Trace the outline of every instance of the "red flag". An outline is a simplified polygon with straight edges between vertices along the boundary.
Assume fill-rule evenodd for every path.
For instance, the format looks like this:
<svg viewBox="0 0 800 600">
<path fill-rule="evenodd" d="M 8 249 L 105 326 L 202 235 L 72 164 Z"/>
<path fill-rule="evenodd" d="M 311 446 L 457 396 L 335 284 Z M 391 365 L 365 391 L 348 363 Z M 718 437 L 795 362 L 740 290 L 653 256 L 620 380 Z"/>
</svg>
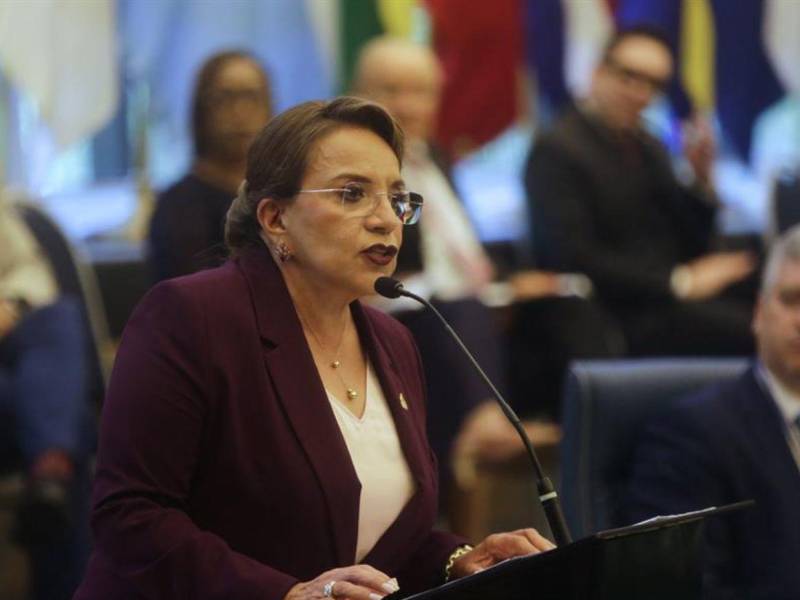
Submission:
<svg viewBox="0 0 800 600">
<path fill-rule="evenodd" d="M 461 0 L 427 0 L 433 27 L 434 47 L 443 65 L 445 81 L 440 114 L 437 140 L 451 156 L 458 156 L 491 140 L 514 122 L 519 112 L 519 82 L 522 60 L 522 20 L 520 0 L 494 0 L 490 2 L 476 2 Z"/>
</svg>

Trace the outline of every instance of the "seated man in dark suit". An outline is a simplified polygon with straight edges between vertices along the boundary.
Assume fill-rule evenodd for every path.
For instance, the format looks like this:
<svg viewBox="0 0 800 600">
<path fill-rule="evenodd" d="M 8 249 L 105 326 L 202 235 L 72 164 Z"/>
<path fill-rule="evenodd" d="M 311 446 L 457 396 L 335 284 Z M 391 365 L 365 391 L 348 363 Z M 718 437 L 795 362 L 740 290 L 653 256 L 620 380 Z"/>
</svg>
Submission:
<svg viewBox="0 0 800 600">
<path fill-rule="evenodd" d="M 768 260 L 753 323 L 758 349 L 758 361 L 734 383 L 713 387 L 675 404 L 648 427 L 637 450 L 630 493 L 630 519 L 634 521 L 660 514 L 676 513 L 753 498 L 756 508 L 709 520 L 706 525 L 706 550 L 703 567 L 704 583 L 707 598 L 786 599 L 800 597 L 800 398 L 800 227 L 794 227 L 776 244 Z"/>
<path fill-rule="evenodd" d="M 693 183 L 687 187 L 677 181 L 664 146 L 641 127 L 641 113 L 673 77 L 673 61 L 670 46 L 656 30 L 637 28 L 620 32 L 611 40 L 594 74 L 588 98 L 568 111 L 553 127 L 535 142 L 525 174 L 536 260 L 541 268 L 586 274 L 592 281 L 599 307 L 620 325 L 630 353 L 641 355 L 666 354 L 745 354 L 753 351 L 749 327 L 752 299 L 727 298 L 724 293 L 752 273 L 755 258 L 748 252 L 712 252 L 712 234 L 717 203 L 710 177 L 715 148 L 708 127 L 698 122 L 686 131 L 684 152 L 693 173 Z"/>
<path fill-rule="evenodd" d="M 191 171 L 159 195 L 151 222 L 149 234 L 149 255 L 153 278 L 159 280 L 185 275 L 201 269 L 219 265 L 225 257 L 223 246 L 223 227 L 225 216 L 244 176 L 246 153 L 255 136 L 267 122 L 272 112 L 267 74 L 254 56 L 242 51 L 226 51 L 210 57 L 201 68 L 196 79 L 191 111 L 191 121 L 195 155 Z"/>
</svg>

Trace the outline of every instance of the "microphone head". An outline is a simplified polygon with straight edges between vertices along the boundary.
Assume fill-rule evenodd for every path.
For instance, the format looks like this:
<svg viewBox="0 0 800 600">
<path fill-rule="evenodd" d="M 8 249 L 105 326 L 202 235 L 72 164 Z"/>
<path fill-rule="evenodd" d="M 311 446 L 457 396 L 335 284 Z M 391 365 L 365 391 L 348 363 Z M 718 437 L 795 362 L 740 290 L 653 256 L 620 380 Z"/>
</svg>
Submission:
<svg viewBox="0 0 800 600">
<path fill-rule="evenodd" d="M 401 282 L 391 277 L 382 276 L 375 281 L 374 286 L 375 291 L 380 295 L 384 297 L 393 299 L 401 296 L 403 291 L 403 286 Z"/>
</svg>

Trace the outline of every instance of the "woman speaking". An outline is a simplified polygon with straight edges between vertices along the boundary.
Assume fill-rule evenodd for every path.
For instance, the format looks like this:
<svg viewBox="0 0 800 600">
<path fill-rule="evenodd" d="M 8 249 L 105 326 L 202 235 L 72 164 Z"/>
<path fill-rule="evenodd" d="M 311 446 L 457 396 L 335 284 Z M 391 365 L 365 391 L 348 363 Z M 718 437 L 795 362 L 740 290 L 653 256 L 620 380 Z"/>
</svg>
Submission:
<svg viewBox="0 0 800 600">
<path fill-rule="evenodd" d="M 472 549 L 456 536 L 433 530 L 437 506 L 436 469 L 425 435 L 425 395 L 419 358 L 409 333 L 390 317 L 361 305 L 357 299 L 372 293 L 376 278 L 392 274 L 404 226 L 416 222 L 424 200 L 406 189 L 400 176 L 403 136 L 390 116 L 376 104 L 347 97 L 299 105 L 274 118 L 257 137 L 249 152 L 246 178 L 227 216 L 226 241 L 233 257 L 221 267 L 159 284 L 141 301 L 124 332 L 104 408 L 93 500 L 94 553 L 76 600 L 176 599 L 299 600 L 328 597 L 375 600 L 400 588 L 407 594 L 474 572 L 508 557 L 550 549 L 552 544 L 532 529 L 491 536 Z"/>
</svg>

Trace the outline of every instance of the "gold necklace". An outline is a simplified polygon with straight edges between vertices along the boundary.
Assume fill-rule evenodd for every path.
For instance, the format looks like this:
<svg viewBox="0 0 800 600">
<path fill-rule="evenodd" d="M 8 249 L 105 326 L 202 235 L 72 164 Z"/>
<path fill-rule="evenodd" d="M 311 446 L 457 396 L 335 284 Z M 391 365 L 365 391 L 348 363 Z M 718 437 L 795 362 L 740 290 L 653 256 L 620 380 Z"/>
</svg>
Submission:
<svg viewBox="0 0 800 600">
<path fill-rule="evenodd" d="M 328 363 L 329 367 L 333 370 L 342 385 L 346 391 L 347 400 L 353 401 L 357 399 L 359 395 L 357 390 L 347 384 L 340 373 L 341 361 L 337 358 L 343 342 L 346 326 L 346 320 L 337 346 L 334 355 L 334 359 Z M 305 321 L 301 316 L 300 318 L 301 324 L 307 329 L 325 354 L 329 354 L 326 347 L 316 333 Z"/>
</svg>

